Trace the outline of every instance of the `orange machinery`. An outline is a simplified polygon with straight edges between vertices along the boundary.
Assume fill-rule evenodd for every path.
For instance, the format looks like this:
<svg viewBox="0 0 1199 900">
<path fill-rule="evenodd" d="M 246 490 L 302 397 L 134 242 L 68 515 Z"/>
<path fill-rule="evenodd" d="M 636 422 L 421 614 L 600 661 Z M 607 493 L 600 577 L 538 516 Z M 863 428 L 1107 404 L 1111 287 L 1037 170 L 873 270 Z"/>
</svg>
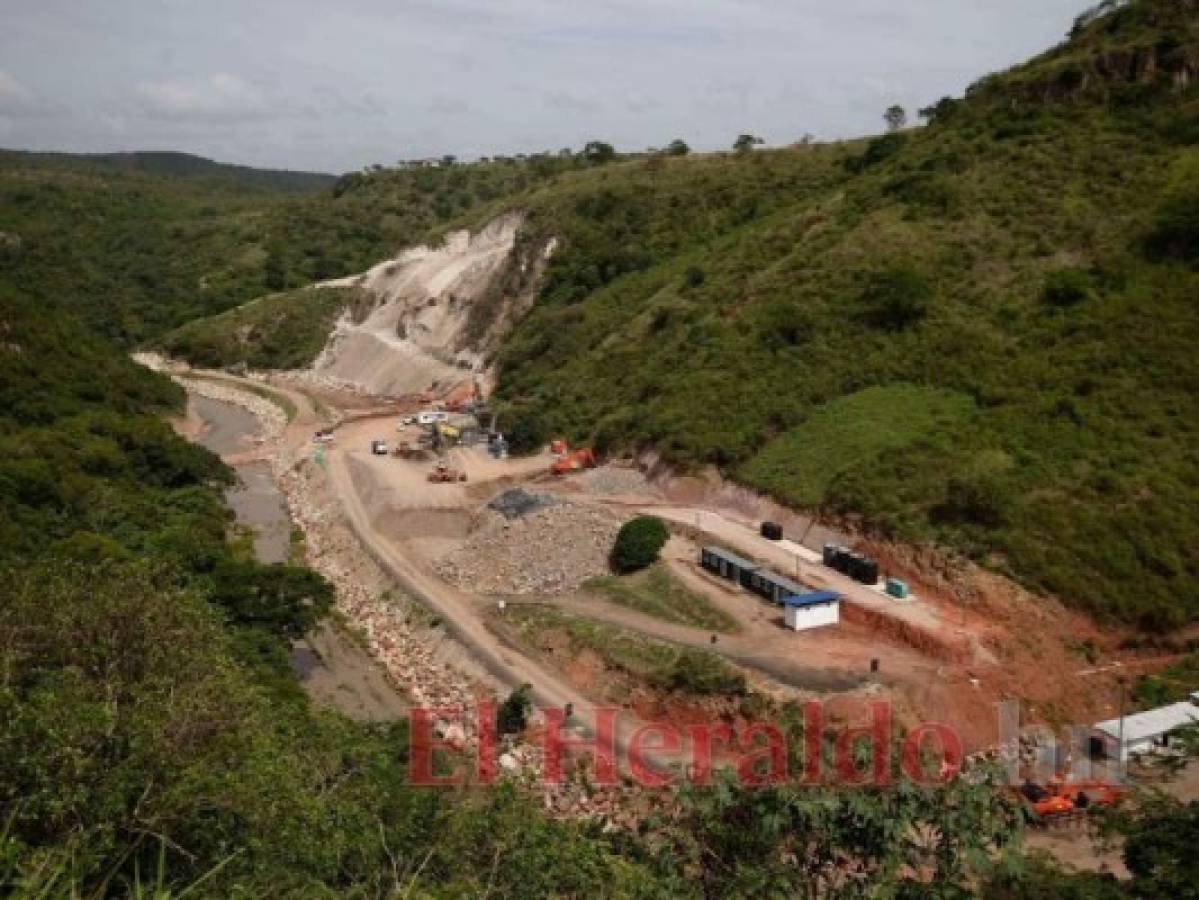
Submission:
<svg viewBox="0 0 1199 900">
<path fill-rule="evenodd" d="M 550 470 L 553 475 L 562 475 L 587 468 L 595 468 L 597 463 L 594 453 L 590 448 L 581 448 L 563 456 L 553 463 Z"/>
</svg>

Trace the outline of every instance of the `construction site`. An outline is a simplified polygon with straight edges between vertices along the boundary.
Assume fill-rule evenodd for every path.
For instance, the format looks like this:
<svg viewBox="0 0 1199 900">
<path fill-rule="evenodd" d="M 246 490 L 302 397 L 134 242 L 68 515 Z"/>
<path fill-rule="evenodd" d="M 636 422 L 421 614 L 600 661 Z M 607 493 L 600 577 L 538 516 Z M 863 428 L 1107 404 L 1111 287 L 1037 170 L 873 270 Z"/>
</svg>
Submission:
<svg viewBox="0 0 1199 900">
<path fill-rule="evenodd" d="M 1123 685 L 1132 674 L 1164 664 L 1161 656 L 1120 648 L 1120 636 L 1053 600 L 938 550 L 887 543 L 779 506 L 709 471 L 676 473 L 650 456 L 608 459 L 558 438 L 535 454 L 515 457 L 487 401 L 494 375 L 483 351 L 499 332 L 480 328 L 475 303 L 488 296 L 502 307 L 483 318 L 496 330 L 519 311 L 521 297 L 494 297 L 487 288 L 509 259 L 516 221 L 504 218 L 477 236 L 455 235 L 442 249 L 413 251 L 347 282 L 377 290 L 377 308 L 361 325 L 342 321 L 311 370 L 266 374 L 197 373 L 163 359 L 145 361 L 173 372 L 195 398 L 209 396 L 250 409 L 261 423 L 226 460 L 268 462 L 296 525 L 305 533 L 306 561 L 336 583 L 343 622 L 383 673 L 395 696 L 383 705 L 354 698 L 356 676 L 318 698 L 341 707 L 399 709 L 415 704 L 466 706 L 530 684 L 535 705 L 584 712 L 595 704 L 618 704 L 637 720 L 752 722 L 778 704 L 820 699 L 835 722 L 860 724 L 871 701 L 888 700 L 901 729 L 927 722 L 950 723 L 970 753 L 1001 753 L 997 706 L 1018 700 L 1024 723 L 1058 728 L 1117 715 Z M 659 518 L 671 531 L 659 562 L 646 574 L 614 577 L 608 559 L 621 525 L 642 514 Z M 1025 795 L 1038 811 L 1078 803 L 1043 784 Z M 324 681 L 337 685 L 342 660 L 326 645 Z M 698 666 L 712 677 L 680 676 Z"/>
</svg>

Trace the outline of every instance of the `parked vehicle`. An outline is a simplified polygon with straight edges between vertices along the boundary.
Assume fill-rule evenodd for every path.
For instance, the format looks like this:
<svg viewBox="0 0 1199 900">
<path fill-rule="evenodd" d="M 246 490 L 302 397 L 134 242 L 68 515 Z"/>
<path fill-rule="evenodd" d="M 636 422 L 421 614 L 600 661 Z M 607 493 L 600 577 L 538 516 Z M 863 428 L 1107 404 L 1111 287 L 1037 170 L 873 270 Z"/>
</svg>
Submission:
<svg viewBox="0 0 1199 900">
<path fill-rule="evenodd" d="M 371 443 L 371 454 L 379 456 L 387 456 L 389 452 L 389 448 L 387 442 L 384 440 L 373 440 Z"/>
<path fill-rule="evenodd" d="M 417 424 L 424 426 L 432 425 L 435 423 L 447 422 L 449 417 L 448 413 L 438 410 L 428 410 L 417 413 L 416 420 Z"/>
<path fill-rule="evenodd" d="M 467 481 L 467 476 L 464 471 L 451 467 L 444 463 L 438 463 L 427 477 L 430 483 L 448 483 L 463 482 Z"/>
</svg>

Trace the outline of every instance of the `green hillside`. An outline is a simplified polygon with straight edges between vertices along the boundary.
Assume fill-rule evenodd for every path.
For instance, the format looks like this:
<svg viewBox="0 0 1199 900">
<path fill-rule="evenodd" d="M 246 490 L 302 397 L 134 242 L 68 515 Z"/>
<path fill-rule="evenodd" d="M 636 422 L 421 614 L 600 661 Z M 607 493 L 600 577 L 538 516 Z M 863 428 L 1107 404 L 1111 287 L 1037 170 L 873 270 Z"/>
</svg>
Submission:
<svg viewBox="0 0 1199 900">
<path fill-rule="evenodd" d="M 304 191 L 281 188 L 269 172 L 259 179 L 198 166 L 199 176 L 190 175 L 192 156 L 154 154 L 155 164 L 126 165 L 124 157 L 104 166 L 87 157 L 0 152 L 0 284 L 36 292 L 81 315 L 92 330 L 127 345 L 142 344 L 185 322 L 224 311 L 262 295 L 305 286 L 311 282 L 355 273 L 427 237 L 431 229 L 561 171 L 584 165 L 579 159 L 507 159 L 471 166 L 421 167 L 351 173 L 326 186 Z"/>
<path fill-rule="evenodd" d="M 142 151 L 96 154 L 78 154 L 0 150 L 0 167 L 30 167 L 70 169 L 93 169 L 98 171 L 133 172 L 222 181 L 247 186 L 289 191 L 303 191 L 332 186 L 337 176 L 323 173 L 264 169 L 221 163 L 191 154 L 166 151 Z"/>
<path fill-rule="evenodd" d="M 1071 42 L 1008 74 L 985 78 L 961 101 L 945 100 L 926 111 L 933 124 L 850 147 L 807 147 L 737 156 L 628 162 L 529 194 L 529 239 L 561 238 L 541 300 L 501 353 L 500 393 L 513 434 L 527 447 L 557 431 L 612 451 L 652 446 L 683 468 L 711 464 L 785 500 L 856 520 L 886 535 L 946 544 L 1095 612 L 1163 629 L 1199 616 L 1199 459 L 1196 454 L 1199 222 L 1199 109 L 1192 78 L 1199 51 L 1194 11 L 1186 4 L 1141 1 L 1082 26 Z M 936 415 L 911 399 L 938 394 L 962 398 L 950 416 Z M 907 400 L 891 409 L 869 400 L 878 389 L 899 390 Z"/>
<path fill-rule="evenodd" d="M 483 222 L 514 207 L 527 213 L 519 248 L 527 254 L 558 240 L 538 302 L 500 351 L 498 403 L 516 447 L 529 449 L 558 432 L 613 453 L 654 447 L 680 469 L 711 465 L 786 502 L 893 537 L 946 546 L 1103 616 L 1164 630 L 1199 617 L 1199 488 L 1195 428 L 1199 180 L 1199 38 L 1192 4 L 1143 0 L 1103 6 L 1081 18 L 1071 39 L 1027 64 L 979 80 L 962 99 L 945 98 L 920 111 L 928 125 L 855 142 L 728 154 L 549 157 L 447 168 L 387 170 L 346 176 L 334 190 L 235 226 L 238 246 L 261 257 L 276 232 L 289 234 L 282 287 L 369 264 L 401 242 Z M 206 362 L 273 361 L 282 355 L 240 339 L 236 316 L 190 326 L 166 340 L 172 350 Z M 317 347 L 324 319 L 309 304 L 291 311 L 302 345 Z M 295 247 L 294 236 L 318 249 L 320 265 Z"/>
</svg>

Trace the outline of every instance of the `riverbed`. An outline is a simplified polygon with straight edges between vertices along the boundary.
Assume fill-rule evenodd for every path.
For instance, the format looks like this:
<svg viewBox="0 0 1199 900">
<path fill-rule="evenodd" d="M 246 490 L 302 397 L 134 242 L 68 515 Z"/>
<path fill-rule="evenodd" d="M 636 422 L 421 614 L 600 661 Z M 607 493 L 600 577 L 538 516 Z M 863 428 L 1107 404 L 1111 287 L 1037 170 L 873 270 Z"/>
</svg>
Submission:
<svg viewBox="0 0 1199 900">
<path fill-rule="evenodd" d="M 407 702 L 390 684 L 366 651 L 346 633 L 327 620 L 303 640 L 294 642 L 291 657 L 292 668 L 314 702 L 333 707 L 351 718 L 367 721 L 394 720 L 406 714 Z M 277 486 L 268 463 L 259 461 L 232 465 L 239 481 L 225 495 L 239 525 L 252 531 L 255 558 L 262 563 L 287 563 L 290 559 L 292 523 L 285 498 Z M 261 423 L 250 411 L 234 404 L 190 393 L 187 426 L 180 429 L 188 437 L 225 459 L 252 449 L 261 435 Z"/>
</svg>

